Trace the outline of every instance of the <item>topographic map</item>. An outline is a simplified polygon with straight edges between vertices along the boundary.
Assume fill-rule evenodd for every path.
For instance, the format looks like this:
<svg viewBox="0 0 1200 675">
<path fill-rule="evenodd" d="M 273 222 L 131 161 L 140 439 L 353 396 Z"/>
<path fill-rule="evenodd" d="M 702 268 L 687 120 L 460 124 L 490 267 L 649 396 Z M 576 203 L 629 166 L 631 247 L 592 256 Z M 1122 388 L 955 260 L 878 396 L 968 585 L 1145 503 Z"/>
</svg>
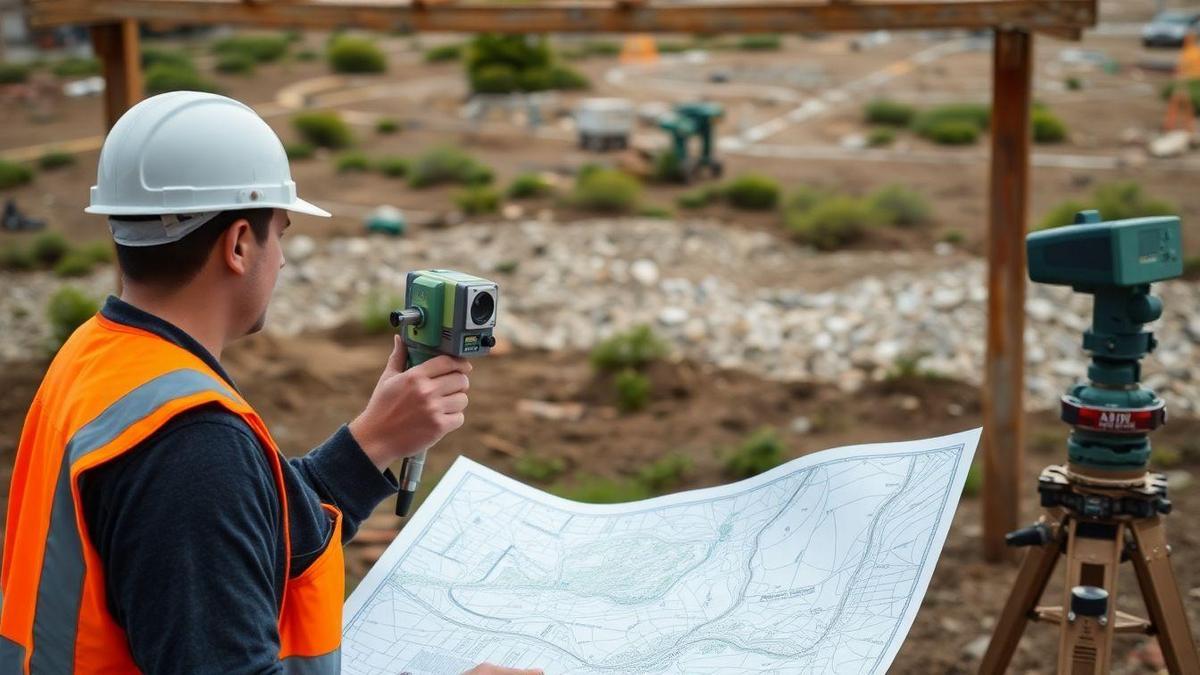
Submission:
<svg viewBox="0 0 1200 675">
<path fill-rule="evenodd" d="M 938 558 L 978 442 L 979 429 L 925 441 L 854 446 L 810 454 L 738 483 L 619 505 L 586 505 L 549 495 L 460 457 L 346 603 L 342 667 L 349 674 L 460 673 L 481 662 L 544 669 L 547 674 L 720 673 L 884 674 L 914 619 Z"/>
</svg>

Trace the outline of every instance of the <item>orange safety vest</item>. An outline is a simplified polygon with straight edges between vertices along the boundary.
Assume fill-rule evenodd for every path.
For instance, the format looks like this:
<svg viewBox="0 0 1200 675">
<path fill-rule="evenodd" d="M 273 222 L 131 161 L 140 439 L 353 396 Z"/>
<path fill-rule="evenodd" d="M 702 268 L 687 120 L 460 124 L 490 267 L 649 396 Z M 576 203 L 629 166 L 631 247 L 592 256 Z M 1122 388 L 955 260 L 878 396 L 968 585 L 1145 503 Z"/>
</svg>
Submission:
<svg viewBox="0 0 1200 675">
<path fill-rule="evenodd" d="M 88 536 L 80 498 L 80 477 L 89 470 L 131 450 L 175 416 L 198 406 L 216 402 L 246 421 L 267 453 L 280 499 L 286 562 L 291 560 L 287 503 L 279 450 L 256 411 L 196 355 L 149 332 L 120 324 L 97 315 L 81 326 L 63 346 L 49 368 L 27 415 L 16 457 L 9 498 L 0 586 L 0 673 L 138 673 L 124 633 L 108 611 L 102 562 Z M 338 673 L 340 669 L 340 636 L 344 582 L 340 511 L 324 504 L 334 528 L 327 548 L 304 573 L 293 579 L 287 570 L 278 621 L 281 662 L 288 673 Z"/>
</svg>

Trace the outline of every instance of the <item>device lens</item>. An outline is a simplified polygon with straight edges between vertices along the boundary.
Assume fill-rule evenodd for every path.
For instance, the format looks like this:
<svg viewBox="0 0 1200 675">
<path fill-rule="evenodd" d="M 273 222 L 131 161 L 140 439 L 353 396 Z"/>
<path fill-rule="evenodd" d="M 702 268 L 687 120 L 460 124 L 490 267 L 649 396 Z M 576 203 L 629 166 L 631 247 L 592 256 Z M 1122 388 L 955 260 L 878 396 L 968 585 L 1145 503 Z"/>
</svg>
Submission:
<svg viewBox="0 0 1200 675">
<path fill-rule="evenodd" d="M 470 308 L 470 312 L 472 320 L 475 325 L 481 325 L 487 323 L 493 314 L 495 307 L 495 301 L 491 293 L 479 293 L 474 299 Z"/>
</svg>

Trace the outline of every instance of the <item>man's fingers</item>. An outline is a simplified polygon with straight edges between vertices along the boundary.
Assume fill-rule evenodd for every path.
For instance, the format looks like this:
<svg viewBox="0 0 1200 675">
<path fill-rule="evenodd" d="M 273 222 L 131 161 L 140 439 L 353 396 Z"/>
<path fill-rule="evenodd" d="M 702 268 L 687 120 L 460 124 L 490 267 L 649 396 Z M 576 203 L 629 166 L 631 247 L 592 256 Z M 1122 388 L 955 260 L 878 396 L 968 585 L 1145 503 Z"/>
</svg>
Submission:
<svg viewBox="0 0 1200 675">
<path fill-rule="evenodd" d="M 469 373 L 473 367 L 464 359 L 457 359 L 444 355 L 440 355 L 421 364 L 413 368 L 412 372 L 421 377 L 435 378 L 451 372 L 456 372 Z"/>
<path fill-rule="evenodd" d="M 447 414 L 460 413 L 465 410 L 468 404 L 468 397 L 466 393 L 458 392 L 445 397 L 440 400 L 440 406 L 442 411 Z"/>
<path fill-rule="evenodd" d="M 434 394 L 438 396 L 448 396 L 455 393 L 468 391 L 469 387 L 469 381 L 468 376 L 460 372 L 451 372 L 431 380 Z"/>
</svg>

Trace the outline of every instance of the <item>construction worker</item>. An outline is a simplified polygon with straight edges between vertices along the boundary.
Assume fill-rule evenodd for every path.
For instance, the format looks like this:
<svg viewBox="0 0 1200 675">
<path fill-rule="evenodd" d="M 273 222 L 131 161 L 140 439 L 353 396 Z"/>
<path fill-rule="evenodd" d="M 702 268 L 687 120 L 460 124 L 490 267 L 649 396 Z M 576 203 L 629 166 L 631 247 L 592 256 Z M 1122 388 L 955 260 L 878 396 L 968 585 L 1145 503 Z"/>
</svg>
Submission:
<svg viewBox="0 0 1200 675">
<path fill-rule="evenodd" d="M 344 581 L 343 547 L 378 503 L 399 489 L 388 465 L 431 446 L 464 422 L 471 364 L 444 355 L 405 371 L 406 349 L 399 339 L 363 412 L 306 456 L 285 461 L 263 422 L 219 363 L 229 342 L 261 329 L 283 257 L 280 241 L 292 212 L 328 217 L 329 213 L 297 197 L 283 146 L 268 125 L 249 108 L 227 97 L 194 92 L 173 92 L 144 100 L 124 114 L 105 139 L 87 213 L 107 214 L 123 275 L 123 291 L 76 331 L 56 354 L 30 407 L 17 452 L 8 505 L 0 589 L 0 673 L 338 673 Z M 472 673 L 526 673 L 483 664 Z"/>
</svg>

